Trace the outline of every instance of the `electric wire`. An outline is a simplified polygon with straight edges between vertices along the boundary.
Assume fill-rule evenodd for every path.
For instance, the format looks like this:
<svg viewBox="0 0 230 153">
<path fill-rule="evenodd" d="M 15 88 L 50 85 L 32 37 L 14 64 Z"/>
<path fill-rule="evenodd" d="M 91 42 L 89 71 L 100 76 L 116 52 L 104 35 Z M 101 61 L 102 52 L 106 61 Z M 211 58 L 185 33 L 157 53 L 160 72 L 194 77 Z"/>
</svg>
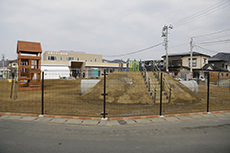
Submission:
<svg viewBox="0 0 230 153">
<path fill-rule="evenodd" d="M 225 29 L 220 31 L 218 31 L 211 33 L 201 35 L 193 36 L 191 37 L 194 38 L 207 37 L 207 36 L 219 34 L 224 32 L 229 31 L 230 33 L 230 27 L 229 29 Z"/>
<path fill-rule="evenodd" d="M 124 56 L 131 55 L 144 52 L 148 50 L 159 46 L 163 44 L 163 42 L 162 42 L 160 43 L 159 43 L 155 45 L 145 48 L 131 52 L 123 54 L 111 55 L 105 55 L 105 57 L 119 57 Z"/>
<path fill-rule="evenodd" d="M 224 0 L 222 1 L 217 3 L 209 7 L 208 7 L 205 9 L 193 14 L 193 15 L 187 17 L 180 20 L 179 20 L 177 24 L 180 26 L 194 21 L 195 20 L 199 19 L 201 17 L 215 12 L 222 8 L 229 7 L 228 1 Z"/>
<path fill-rule="evenodd" d="M 214 53 L 217 53 L 221 51 L 218 51 L 206 48 L 202 47 L 198 45 L 195 45 L 193 46 L 207 51 Z"/>
<path fill-rule="evenodd" d="M 228 42 L 229 44 L 230 40 L 230 39 L 225 39 L 227 40 L 217 40 L 215 41 L 203 42 L 197 44 L 211 44 L 215 43 L 216 44 L 217 43 Z"/>
</svg>

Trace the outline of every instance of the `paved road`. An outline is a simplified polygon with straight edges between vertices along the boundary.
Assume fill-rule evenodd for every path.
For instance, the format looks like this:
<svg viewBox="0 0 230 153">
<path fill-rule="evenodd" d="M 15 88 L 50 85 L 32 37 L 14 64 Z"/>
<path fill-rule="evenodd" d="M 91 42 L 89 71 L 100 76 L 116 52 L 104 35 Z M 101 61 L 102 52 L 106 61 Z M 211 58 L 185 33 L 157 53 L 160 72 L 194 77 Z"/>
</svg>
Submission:
<svg viewBox="0 0 230 153">
<path fill-rule="evenodd" d="M 147 152 L 151 153 L 155 152 L 162 153 L 230 153 L 230 113 L 226 114 L 221 114 L 201 116 L 173 118 L 159 118 L 153 119 L 151 123 L 144 120 L 138 120 L 139 124 L 131 124 L 112 126 L 99 126 L 77 125 L 71 124 L 40 121 L 28 121 L 17 119 L 12 119 L 0 118 L 0 153 L 82 153 L 88 153 L 92 152 L 97 153 L 118 153 L 116 152 L 135 153 Z"/>
</svg>

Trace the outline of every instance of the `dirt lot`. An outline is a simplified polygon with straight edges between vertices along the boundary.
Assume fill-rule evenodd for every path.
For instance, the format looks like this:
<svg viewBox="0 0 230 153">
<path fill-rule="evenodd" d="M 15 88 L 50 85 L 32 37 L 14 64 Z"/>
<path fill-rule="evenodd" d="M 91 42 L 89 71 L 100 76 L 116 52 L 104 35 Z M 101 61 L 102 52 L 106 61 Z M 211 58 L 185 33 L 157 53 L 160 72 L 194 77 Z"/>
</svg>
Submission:
<svg viewBox="0 0 230 153">
<path fill-rule="evenodd" d="M 67 115 L 90 116 L 100 117 L 103 109 L 103 97 L 98 93 L 102 93 L 101 88 L 96 89 L 83 95 L 80 94 L 80 79 L 75 80 L 45 80 L 45 114 Z M 155 115 L 159 115 L 159 104 L 154 104 L 150 102 L 152 100 L 148 97 L 147 90 L 143 86 L 143 81 L 139 79 L 139 83 L 134 84 L 136 78 L 133 78 L 133 86 L 127 86 L 113 82 L 108 81 L 108 96 L 107 111 L 110 117 L 119 116 Z M 41 91 L 18 91 L 16 100 L 10 98 L 10 90 L 11 85 L 8 81 L 0 80 L 0 111 L 11 112 L 19 112 L 40 114 L 41 110 Z M 166 114 L 206 111 L 206 89 L 204 85 L 199 85 L 199 91 L 198 96 L 201 99 L 197 101 L 179 101 L 172 104 L 163 104 L 163 113 Z M 214 86 L 211 86 L 210 91 L 210 111 L 223 110 L 230 110 L 230 92 L 229 88 L 222 88 Z M 112 101 L 121 99 L 119 100 L 122 101 L 134 101 L 134 104 L 126 103 L 115 103 Z M 110 86 L 114 86 L 119 87 L 121 92 L 113 92 Z M 126 84 L 130 84 L 129 76 L 125 75 L 123 80 Z M 126 91 L 132 96 L 125 96 Z M 145 99 L 140 103 L 142 95 Z M 89 95 L 90 94 L 95 93 L 94 97 Z M 103 82 L 99 82 L 100 86 L 102 86 Z"/>
</svg>

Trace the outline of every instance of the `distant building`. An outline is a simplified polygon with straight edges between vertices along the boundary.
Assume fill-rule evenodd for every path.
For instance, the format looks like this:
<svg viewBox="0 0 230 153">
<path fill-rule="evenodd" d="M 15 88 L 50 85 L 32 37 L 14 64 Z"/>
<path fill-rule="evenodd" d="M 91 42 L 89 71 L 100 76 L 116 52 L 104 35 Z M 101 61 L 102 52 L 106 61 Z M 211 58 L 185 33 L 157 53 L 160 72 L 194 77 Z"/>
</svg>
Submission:
<svg viewBox="0 0 230 153">
<path fill-rule="evenodd" d="M 69 51 L 46 51 L 43 55 L 43 61 L 49 61 L 64 62 L 73 61 L 90 62 L 102 62 L 102 55 L 96 54 L 91 54 L 79 52 Z"/>
<path fill-rule="evenodd" d="M 179 54 L 169 54 L 168 57 L 168 64 L 169 68 L 186 67 L 190 68 L 190 53 L 183 53 Z M 211 56 L 201 53 L 197 52 L 193 52 L 192 57 L 192 68 L 195 69 L 200 69 L 206 64 L 208 64 L 208 58 Z M 164 59 L 164 67 L 166 64 L 166 57 L 165 55 L 161 57 Z"/>
<path fill-rule="evenodd" d="M 17 69 L 17 60 L 10 60 L 6 59 L 8 60 L 1 60 L 0 63 L 0 79 L 11 79 L 12 69 L 10 68 L 15 68 L 16 71 Z M 15 75 L 17 75 L 16 73 Z"/>
<path fill-rule="evenodd" d="M 45 79 L 56 79 L 72 77 L 77 78 L 98 78 L 102 76 L 104 69 L 105 69 L 110 73 L 114 71 L 119 71 L 121 68 L 120 63 L 112 63 L 102 62 L 102 55 L 94 54 L 81 53 L 77 52 L 65 51 L 46 51 L 43 55 L 43 60 L 41 63 L 41 68 L 45 75 Z M 127 64 L 123 64 L 123 69 L 125 69 Z"/>
<path fill-rule="evenodd" d="M 173 76 L 183 78 L 184 80 L 188 80 L 188 78 L 190 71 L 190 54 L 189 52 L 187 53 L 173 54 L 169 54 L 168 57 L 168 63 L 169 71 Z M 198 78 L 200 77 L 200 73 L 199 72 L 207 63 L 208 65 L 208 58 L 211 56 L 201 53 L 197 52 L 193 52 L 192 57 L 192 62 L 193 76 L 194 78 L 198 77 Z M 162 57 L 164 61 L 164 68 L 166 65 L 166 55 L 162 56 Z"/>
<path fill-rule="evenodd" d="M 209 57 L 208 63 L 212 65 L 215 69 L 215 70 L 222 71 L 230 71 L 230 53 L 226 53 L 220 52 L 222 53 L 219 53 L 210 58 Z"/>
</svg>

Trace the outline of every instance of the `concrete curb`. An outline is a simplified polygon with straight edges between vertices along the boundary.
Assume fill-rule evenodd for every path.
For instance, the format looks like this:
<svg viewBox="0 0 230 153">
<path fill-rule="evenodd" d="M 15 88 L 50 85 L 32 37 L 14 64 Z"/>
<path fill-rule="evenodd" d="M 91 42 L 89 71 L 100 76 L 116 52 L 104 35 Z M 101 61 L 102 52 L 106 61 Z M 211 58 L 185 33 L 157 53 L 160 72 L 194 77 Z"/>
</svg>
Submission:
<svg viewBox="0 0 230 153">
<path fill-rule="evenodd" d="M 225 111 L 220 111 L 206 112 L 187 113 L 179 114 L 171 114 L 163 115 L 163 117 L 178 117 L 183 116 L 200 115 L 211 114 L 226 113 L 230 113 L 230 110 L 223 110 Z M 43 115 L 44 118 L 54 118 L 67 119 L 71 119 L 88 120 L 102 120 L 102 118 L 96 117 L 88 117 L 70 116 L 52 115 Z M 114 117 L 108 118 L 107 122 L 108 121 L 118 120 L 130 120 L 141 119 L 145 119 L 160 118 L 160 116 L 158 115 L 152 115 L 148 116 L 141 116 L 123 117 Z M 38 114 L 34 114 L 18 113 L 4 112 L 0 112 L 0 115 L 7 115 L 18 116 L 35 117 L 39 117 L 39 115 Z"/>
</svg>

